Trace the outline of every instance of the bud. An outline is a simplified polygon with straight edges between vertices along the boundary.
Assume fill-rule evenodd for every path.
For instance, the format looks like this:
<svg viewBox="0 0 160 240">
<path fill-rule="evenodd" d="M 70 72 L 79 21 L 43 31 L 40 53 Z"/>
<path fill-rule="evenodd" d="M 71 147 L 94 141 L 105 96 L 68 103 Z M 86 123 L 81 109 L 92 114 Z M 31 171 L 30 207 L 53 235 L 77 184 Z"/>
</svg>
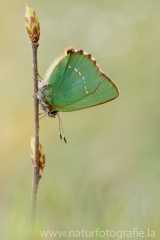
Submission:
<svg viewBox="0 0 160 240">
<path fill-rule="evenodd" d="M 35 12 L 31 9 L 29 5 L 26 5 L 25 18 L 25 25 L 28 33 L 28 37 L 29 36 L 31 41 L 34 42 L 38 42 L 40 35 L 40 30 L 39 21 L 37 16 Z"/>
<path fill-rule="evenodd" d="M 45 166 L 45 154 L 44 154 L 42 145 L 39 143 L 39 167 L 40 173 L 38 174 L 42 175 L 43 170 Z M 32 165 L 34 168 L 35 160 L 35 140 L 33 136 L 31 139 L 31 159 Z"/>
<path fill-rule="evenodd" d="M 35 151 L 35 140 L 32 136 L 31 141 L 31 157 L 32 167 L 34 167 L 34 163 Z"/>
<path fill-rule="evenodd" d="M 45 154 L 44 154 L 42 145 L 39 143 L 39 168 L 42 173 L 43 171 L 43 170 L 45 166 Z"/>
</svg>

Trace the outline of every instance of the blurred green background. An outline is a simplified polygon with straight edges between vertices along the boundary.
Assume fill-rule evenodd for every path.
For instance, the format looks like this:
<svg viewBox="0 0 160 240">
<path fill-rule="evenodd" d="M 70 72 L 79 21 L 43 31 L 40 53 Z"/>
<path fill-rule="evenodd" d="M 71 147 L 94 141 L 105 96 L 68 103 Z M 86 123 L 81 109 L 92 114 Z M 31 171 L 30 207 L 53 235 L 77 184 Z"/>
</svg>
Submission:
<svg viewBox="0 0 160 240">
<path fill-rule="evenodd" d="M 40 74 L 43 78 L 48 68 L 55 58 L 64 53 L 64 48 L 72 46 L 77 49 L 81 48 L 95 57 L 102 70 L 111 77 L 120 89 L 120 95 L 116 100 L 100 106 L 71 113 L 60 113 L 68 145 L 59 140 L 58 127 L 58 119 L 43 118 L 40 122 L 40 141 L 43 146 L 46 157 L 46 165 L 39 186 L 38 193 L 36 218 L 37 228 L 37 239 L 42 239 L 38 231 L 51 230 L 95 230 L 99 228 L 104 231 L 108 229 L 113 231 L 122 230 L 132 231 L 134 227 L 147 232 L 148 228 L 156 232 L 155 240 L 160 237 L 160 127 L 160 112 L 159 108 L 160 86 L 160 46 L 160 13 L 159 15 L 160 1 L 144 0 L 98 0 L 65 0 L 53 1 L 31 0 L 27 2 L 18 0 L 12 1 L 1 1 L 0 28 L 0 77 L 1 81 L 0 94 L 1 109 L 0 128 L 1 163 L 0 172 L 0 239 L 27 239 L 27 232 L 29 224 L 31 189 L 33 171 L 30 158 L 30 140 L 34 133 L 33 103 L 32 58 L 30 41 L 27 35 L 24 23 L 25 3 L 29 4 L 37 13 L 40 23 L 41 33 L 38 52 L 38 68 Z"/>
</svg>

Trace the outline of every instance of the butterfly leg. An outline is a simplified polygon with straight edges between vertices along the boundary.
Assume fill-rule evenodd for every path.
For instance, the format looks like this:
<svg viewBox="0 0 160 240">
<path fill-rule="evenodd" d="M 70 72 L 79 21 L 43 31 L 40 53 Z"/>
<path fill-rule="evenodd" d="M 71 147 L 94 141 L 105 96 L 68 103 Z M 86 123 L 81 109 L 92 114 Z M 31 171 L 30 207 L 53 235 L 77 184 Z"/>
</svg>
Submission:
<svg viewBox="0 0 160 240">
<path fill-rule="evenodd" d="M 45 117 L 48 113 L 49 112 L 45 113 L 41 118 L 40 116 L 39 120 Z M 43 114 L 42 112 L 41 114 Z"/>
<path fill-rule="evenodd" d="M 49 85 L 49 83 L 45 82 L 46 81 L 40 80 L 38 79 L 33 76 L 32 78 L 38 81 L 47 85 Z M 39 74 L 38 75 L 39 77 Z M 41 77 L 40 76 L 40 78 L 41 78 Z"/>
<path fill-rule="evenodd" d="M 44 112 L 40 113 L 37 115 L 41 115 L 46 113 Z"/>
<path fill-rule="evenodd" d="M 41 77 L 39 73 L 38 72 L 38 76 L 43 83 L 44 81 L 42 77 Z"/>
</svg>

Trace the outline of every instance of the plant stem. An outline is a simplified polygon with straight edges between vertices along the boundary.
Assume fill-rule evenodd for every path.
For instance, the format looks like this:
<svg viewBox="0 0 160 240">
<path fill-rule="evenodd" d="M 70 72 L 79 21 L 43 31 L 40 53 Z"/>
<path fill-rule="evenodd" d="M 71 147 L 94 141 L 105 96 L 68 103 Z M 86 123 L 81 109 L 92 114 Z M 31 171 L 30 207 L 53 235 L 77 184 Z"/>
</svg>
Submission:
<svg viewBox="0 0 160 240">
<path fill-rule="evenodd" d="M 39 101 L 37 98 L 38 85 L 38 81 L 36 80 L 38 76 L 37 63 L 37 55 L 38 43 L 36 42 L 31 42 L 32 48 L 33 61 L 33 65 L 34 89 L 34 116 L 35 134 L 35 156 L 34 163 L 35 161 L 34 167 L 33 180 L 32 184 L 31 209 L 31 223 L 32 233 L 34 233 L 35 217 L 36 205 L 37 193 L 40 176 L 39 175 L 39 114 L 38 116 L 39 110 Z"/>
</svg>

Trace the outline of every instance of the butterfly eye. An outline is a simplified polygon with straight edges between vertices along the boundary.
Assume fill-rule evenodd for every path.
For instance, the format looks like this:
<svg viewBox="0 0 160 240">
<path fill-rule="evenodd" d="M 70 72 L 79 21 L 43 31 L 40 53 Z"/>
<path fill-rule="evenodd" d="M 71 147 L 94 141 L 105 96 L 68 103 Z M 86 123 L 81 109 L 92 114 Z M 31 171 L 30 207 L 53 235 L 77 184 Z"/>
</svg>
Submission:
<svg viewBox="0 0 160 240">
<path fill-rule="evenodd" d="M 50 117 L 51 117 L 55 118 L 58 112 L 56 111 L 49 111 L 49 113 L 48 113 Z"/>
</svg>

